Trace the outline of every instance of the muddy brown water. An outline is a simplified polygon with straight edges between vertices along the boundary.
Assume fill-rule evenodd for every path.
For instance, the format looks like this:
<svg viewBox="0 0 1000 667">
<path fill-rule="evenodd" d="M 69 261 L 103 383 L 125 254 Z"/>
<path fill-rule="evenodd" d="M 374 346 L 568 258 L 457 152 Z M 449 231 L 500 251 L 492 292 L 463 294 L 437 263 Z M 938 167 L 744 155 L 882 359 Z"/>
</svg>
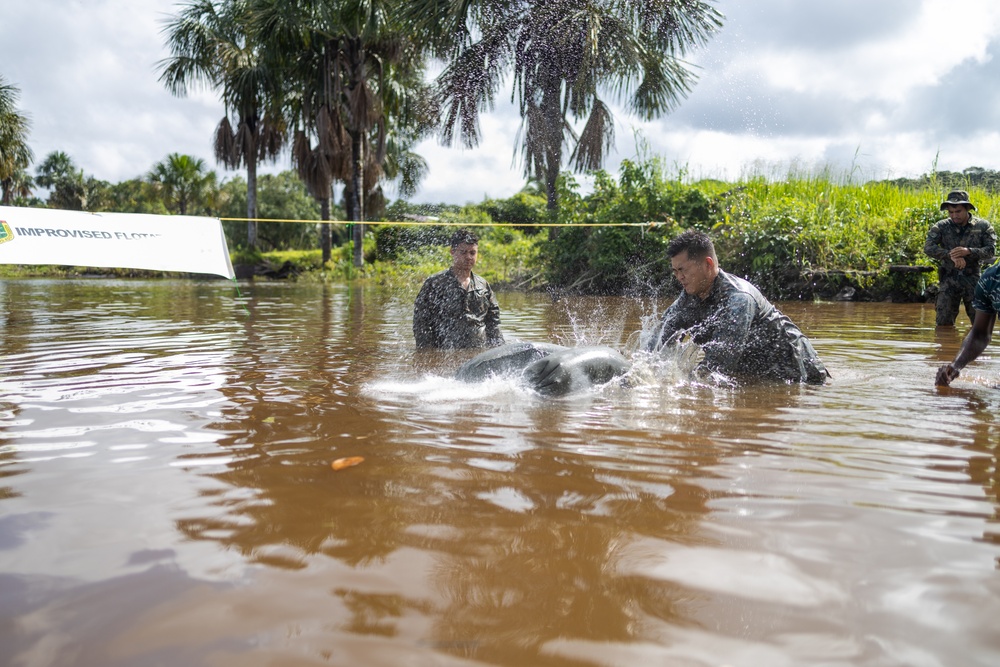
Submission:
<svg viewBox="0 0 1000 667">
<path fill-rule="evenodd" d="M 775 386 L 736 389 L 696 385 L 659 367 L 629 389 L 611 386 L 558 400 L 542 400 L 508 379 L 465 385 L 448 377 L 469 353 L 414 353 L 410 325 L 413 292 L 341 286 L 166 281 L 0 280 L 0 664 L 15 666 L 482 665 L 605 666 L 1000 665 L 1000 599 L 997 453 L 1000 365 L 988 355 L 975 363 L 950 390 L 933 388 L 934 368 L 955 353 L 966 327 L 936 332 L 930 304 L 784 303 L 779 306 L 808 333 L 835 378 L 824 387 Z M 626 347 L 629 336 L 669 302 L 607 298 L 550 299 L 544 295 L 500 294 L 507 338 Z M 362 456 L 362 464 L 334 472 L 332 460 Z"/>
</svg>

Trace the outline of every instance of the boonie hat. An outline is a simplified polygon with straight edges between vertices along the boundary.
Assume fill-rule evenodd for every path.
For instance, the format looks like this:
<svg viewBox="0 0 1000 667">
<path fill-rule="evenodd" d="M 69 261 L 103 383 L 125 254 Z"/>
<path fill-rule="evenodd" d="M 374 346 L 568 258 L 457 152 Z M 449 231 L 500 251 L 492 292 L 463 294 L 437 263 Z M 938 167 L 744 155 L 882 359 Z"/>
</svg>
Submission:
<svg viewBox="0 0 1000 667">
<path fill-rule="evenodd" d="M 946 199 L 940 206 L 940 210 L 945 210 L 946 207 L 950 205 L 966 205 L 967 209 L 975 210 L 975 206 L 969 201 L 969 197 L 967 192 L 962 190 L 953 190 L 948 195 Z"/>
</svg>

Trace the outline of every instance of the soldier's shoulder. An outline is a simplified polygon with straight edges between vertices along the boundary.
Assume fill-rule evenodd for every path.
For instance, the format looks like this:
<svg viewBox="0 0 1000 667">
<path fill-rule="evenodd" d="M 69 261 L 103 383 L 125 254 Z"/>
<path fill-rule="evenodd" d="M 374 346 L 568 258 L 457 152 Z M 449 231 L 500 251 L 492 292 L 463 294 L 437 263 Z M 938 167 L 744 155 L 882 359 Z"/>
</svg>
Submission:
<svg viewBox="0 0 1000 667">
<path fill-rule="evenodd" d="M 434 283 L 439 282 L 447 278 L 450 274 L 450 269 L 444 269 L 431 275 L 424 281 L 430 283 Z"/>
<path fill-rule="evenodd" d="M 981 277 L 982 280 L 989 280 L 993 281 L 1000 280 L 1000 276 L 998 276 L 998 271 L 1000 271 L 1000 262 L 997 262 L 985 269 L 982 274 Z"/>
</svg>

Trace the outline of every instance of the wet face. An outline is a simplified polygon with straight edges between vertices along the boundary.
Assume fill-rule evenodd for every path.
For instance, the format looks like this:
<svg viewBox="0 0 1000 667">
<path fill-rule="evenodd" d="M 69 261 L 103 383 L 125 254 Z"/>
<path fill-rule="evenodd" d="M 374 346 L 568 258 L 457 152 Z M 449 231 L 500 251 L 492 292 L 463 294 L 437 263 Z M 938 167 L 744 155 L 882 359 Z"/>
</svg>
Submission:
<svg viewBox="0 0 1000 667">
<path fill-rule="evenodd" d="M 952 222 L 960 226 L 966 224 L 969 220 L 971 216 L 968 208 L 963 204 L 948 204 L 946 209 Z"/>
<path fill-rule="evenodd" d="M 671 258 L 671 264 L 674 276 L 682 286 L 685 292 L 703 299 L 707 297 L 711 290 L 712 284 L 718 272 L 715 262 L 711 257 L 697 258 L 690 258 L 687 251 L 683 251 Z"/>
<path fill-rule="evenodd" d="M 461 243 L 451 249 L 453 261 L 453 268 L 463 272 L 471 271 L 477 262 L 478 254 L 478 244 L 473 244 Z"/>
</svg>

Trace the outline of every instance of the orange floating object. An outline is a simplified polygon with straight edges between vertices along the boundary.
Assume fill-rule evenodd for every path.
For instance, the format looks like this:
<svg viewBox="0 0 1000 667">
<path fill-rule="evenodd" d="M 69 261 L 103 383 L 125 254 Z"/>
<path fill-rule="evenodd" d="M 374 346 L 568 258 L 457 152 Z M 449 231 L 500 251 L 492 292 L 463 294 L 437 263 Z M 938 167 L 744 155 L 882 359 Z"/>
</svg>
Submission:
<svg viewBox="0 0 1000 667">
<path fill-rule="evenodd" d="M 331 464 L 331 466 L 334 471 L 338 471 L 350 467 L 358 465 L 364 461 L 364 457 L 358 456 L 341 458 L 334 460 Z"/>
</svg>

